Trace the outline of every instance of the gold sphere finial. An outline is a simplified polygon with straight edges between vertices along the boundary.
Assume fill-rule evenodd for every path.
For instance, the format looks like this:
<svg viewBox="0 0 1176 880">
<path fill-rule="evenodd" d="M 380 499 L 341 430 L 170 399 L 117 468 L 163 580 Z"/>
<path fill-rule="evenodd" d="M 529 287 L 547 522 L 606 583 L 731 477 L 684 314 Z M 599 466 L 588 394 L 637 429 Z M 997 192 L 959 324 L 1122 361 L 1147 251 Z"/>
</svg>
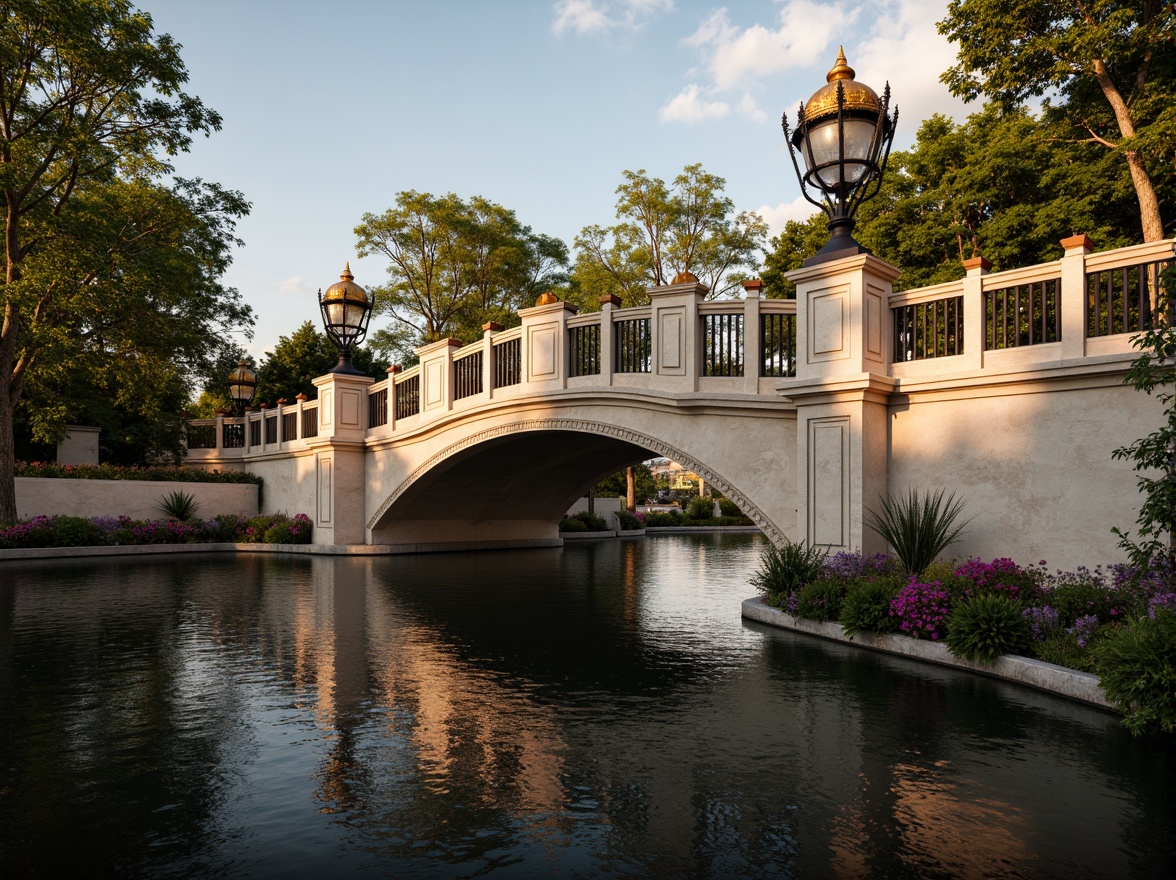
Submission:
<svg viewBox="0 0 1176 880">
<path fill-rule="evenodd" d="M 834 65 L 827 75 L 827 82 L 831 83 L 835 80 L 839 79 L 852 80 L 855 75 L 854 69 L 849 66 L 842 46 L 839 46 L 838 56 Z"/>
<path fill-rule="evenodd" d="M 684 271 L 677 274 L 674 278 L 672 282 L 674 285 L 686 283 L 696 283 L 700 280 L 694 274 L 688 271 Z"/>
<path fill-rule="evenodd" d="M 349 267 L 349 261 L 346 261 L 345 266 L 344 272 L 340 275 L 341 280 L 348 281 L 354 281 L 354 276 Z"/>
<path fill-rule="evenodd" d="M 559 301 L 559 299 L 550 289 L 539 296 L 536 302 L 536 306 L 541 306 L 551 304 Z"/>
</svg>

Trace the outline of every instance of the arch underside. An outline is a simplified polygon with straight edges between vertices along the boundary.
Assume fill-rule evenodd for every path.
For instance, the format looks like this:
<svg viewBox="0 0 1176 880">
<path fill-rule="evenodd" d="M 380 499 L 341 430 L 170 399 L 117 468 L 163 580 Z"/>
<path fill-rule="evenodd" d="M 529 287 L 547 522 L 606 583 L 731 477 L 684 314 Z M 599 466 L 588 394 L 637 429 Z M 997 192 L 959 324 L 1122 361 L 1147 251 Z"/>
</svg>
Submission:
<svg viewBox="0 0 1176 880">
<path fill-rule="evenodd" d="M 680 462 L 732 500 L 777 544 L 784 538 L 758 508 L 725 477 L 680 449 L 656 438 L 613 425 L 579 419 L 535 419 L 478 432 L 436 453 L 402 480 L 367 523 L 377 544 L 420 540 L 419 534 L 445 535 L 461 543 L 492 535 L 487 529 L 493 523 L 503 538 L 545 527 L 552 538 L 559 536 L 554 527 L 571 505 L 602 478 L 625 467 L 658 455 Z M 519 527 L 512 533 L 510 523 Z"/>
</svg>

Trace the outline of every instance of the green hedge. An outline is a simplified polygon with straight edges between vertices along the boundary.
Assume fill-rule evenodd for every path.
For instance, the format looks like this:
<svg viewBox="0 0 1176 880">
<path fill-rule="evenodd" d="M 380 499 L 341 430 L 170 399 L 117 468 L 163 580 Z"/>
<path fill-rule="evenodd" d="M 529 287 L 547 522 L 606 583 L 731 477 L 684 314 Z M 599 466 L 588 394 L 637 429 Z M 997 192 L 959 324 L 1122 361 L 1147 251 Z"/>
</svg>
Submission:
<svg viewBox="0 0 1176 880">
<path fill-rule="evenodd" d="M 47 462 L 27 462 L 17 461 L 15 476 L 25 478 L 85 479 L 159 481 L 207 483 L 250 484 L 262 485 L 262 478 L 255 474 L 231 471 L 208 471 L 197 468 L 169 466 L 121 466 L 109 464 L 87 465 L 65 465 Z"/>
<path fill-rule="evenodd" d="M 310 543 L 313 527 L 311 520 L 303 513 L 288 518 L 284 513 L 250 518 L 224 514 L 208 520 L 133 520 L 126 516 L 85 518 L 68 516 L 40 516 L 0 529 L 0 549 L 18 549 L 48 547 L 104 546 L 159 544 L 239 543 L 292 544 Z"/>
</svg>

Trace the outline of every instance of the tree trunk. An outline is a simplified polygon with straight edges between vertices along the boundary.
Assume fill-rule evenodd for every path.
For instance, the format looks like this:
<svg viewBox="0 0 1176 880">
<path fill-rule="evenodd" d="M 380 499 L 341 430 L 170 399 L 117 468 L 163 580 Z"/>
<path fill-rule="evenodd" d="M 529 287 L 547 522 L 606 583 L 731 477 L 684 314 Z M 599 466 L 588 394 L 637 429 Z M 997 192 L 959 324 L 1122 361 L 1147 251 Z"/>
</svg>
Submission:
<svg viewBox="0 0 1176 880">
<path fill-rule="evenodd" d="M 0 363 L 5 367 L 4 376 L 5 380 L 0 386 L 0 455 L 0 525 L 10 525 L 16 523 L 17 515 L 15 492 L 14 424 L 13 414 L 19 393 L 19 384 L 13 381 L 19 314 L 13 303 L 9 301 L 5 304 L 3 325 L 0 331 Z M 16 275 L 15 268 L 10 262 L 7 275 L 10 281 Z"/>
<path fill-rule="evenodd" d="M 1131 176 L 1139 204 L 1143 237 L 1144 242 L 1161 241 L 1164 237 L 1163 225 L 1155 190 L 1137 150 L 1123 150 Z M 1093 66 L 1096 79 L 1115 116 L 1121 136 L 1125 138 L 1135 137 L 1135 130 L 1130 110 L 1102 59 L 1096 59 Z"/>
<path fill-rule="evenodd" d="M 630 466 L 626 470 L 626 497 L 627 509 L 630 514 L 636 514 L 636 500 L 635 477 L 634 468 Z"/>
</svg>

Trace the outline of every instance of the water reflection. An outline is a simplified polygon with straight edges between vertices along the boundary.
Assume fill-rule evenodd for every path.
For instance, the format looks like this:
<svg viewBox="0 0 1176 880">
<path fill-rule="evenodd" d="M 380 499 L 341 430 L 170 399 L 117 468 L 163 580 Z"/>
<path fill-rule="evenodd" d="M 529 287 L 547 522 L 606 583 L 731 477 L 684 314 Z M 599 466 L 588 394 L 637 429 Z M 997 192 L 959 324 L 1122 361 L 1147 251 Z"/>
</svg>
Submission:
<svg viewBox="0 0 1176 880">
<path fill-rule="evenodd" d="M 162 563 L 42 563 L 0 568 L 0 873 L 15 876 L 56 872 L 239 875 L 356 873 L 380 876 L 943 876 L 1168 876 L 1174 866 L 1171 755 L 1164 744 L 1128 739 L 1109 715 L 1010 686 L 740 623 L 737 610 L 759 550 L 755 538 L 661 538 L 524 552 L 379 559 L 202 557 Z"/>
</svg>

